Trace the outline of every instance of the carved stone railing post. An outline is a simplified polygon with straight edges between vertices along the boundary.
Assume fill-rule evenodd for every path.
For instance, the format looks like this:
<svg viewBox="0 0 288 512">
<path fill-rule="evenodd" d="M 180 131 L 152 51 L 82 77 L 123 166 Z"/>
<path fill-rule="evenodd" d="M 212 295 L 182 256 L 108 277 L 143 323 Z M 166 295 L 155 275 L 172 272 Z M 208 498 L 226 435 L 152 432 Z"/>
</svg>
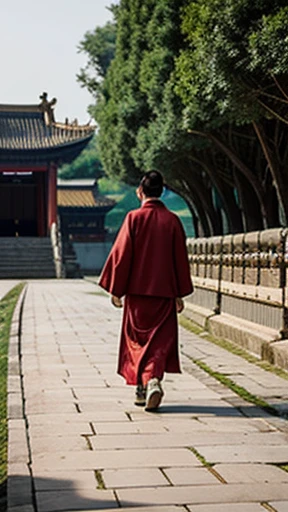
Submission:
<svg viewBox="0 0 288 512">
<path fill-rule="evenodd" d="M 242 232 L 241 234 L 237 234 L 233 236 L 233 245 L 234 249 L 233 254 L 233 262 L 234 270 L 233 281 L 236 283 L 242 284 L 243 283 L 244 275 L 244 235 Z"/>
<path fill-rule="evenodd" d="M 244 239 L 244 249 L 245 251 L 243 261 L 244 261 L 243 268 L 243 284 L 252 285 L 256 285 L 260 283 L 259 261 L 260 248 L 259 244 L 260 236 L 260 232 L 250 232 L 245 234 Z"/>
<path fill-rule="evenodd" d="M 222 240 L 222 260 L 223 258 L 222 265 L 222 279 L 227 281 L 229 282 L 233 282 L 234 278 L 234 262 L 233 253 L 234 249 L 233 244 L 233 235 L 225 235 Z"/>
<path fill-rule="evenodd" d="M 288 240 L 288 236 L 287 228 L 281 232 L 282 237 L 281 244 L 280 267 L 280 285 L 282 289 L 282 310 L 283 314 L 282 319 L 282 327 L 281 334 L 283 339 L 288 339 L 288 310 L 286 300 L 287 278 L 287 259 L 288 255 L 287 252 L 288 248 L 287 246 Z"/>
<path fill-rule="evenodd" d="M 222 281 L 223 259 L 223 237 L 215 237 L 214 240 L 214 245 L 216 252 L 217 250 L 218 276 L 218 283 L 216 299 L 216 305 L 214 309 L 215 314 L 220 314 L 221 312 L 222 294 Z"/>
<path fill-rule="evenodd" d="M 271 229 L 260 232 L 260 264 L 261 268 L 260 285 L 265 286 L 279 288 L 281 287 L 280 269 L 279 262 L 280 261 L 279 257 L 283 251 L 282 246 L 282 236 L 283 228 L 274 228 L 276 229 Z"/>
</svg>

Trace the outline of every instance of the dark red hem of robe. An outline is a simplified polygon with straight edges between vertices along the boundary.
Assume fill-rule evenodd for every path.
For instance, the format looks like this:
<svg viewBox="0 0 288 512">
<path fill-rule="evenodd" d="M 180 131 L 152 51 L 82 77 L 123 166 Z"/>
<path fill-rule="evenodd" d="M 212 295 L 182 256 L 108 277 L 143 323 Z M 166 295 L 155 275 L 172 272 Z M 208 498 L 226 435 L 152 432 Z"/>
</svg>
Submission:
<svg viewBox="0 0 288 512">
<path fill-rule="evenodd" d="M 133 295 L 129 295 L 125 297 L 119 355 L 118 369 L 118 373 L 124 377 L 129 385 L 146 384 L 152 378 L 156 377 L 162 380 L 165 372 L 172 373 L 181 373 L 178 350 L 178 334 L 177 317 L 175 299 Z"/>
</svg>

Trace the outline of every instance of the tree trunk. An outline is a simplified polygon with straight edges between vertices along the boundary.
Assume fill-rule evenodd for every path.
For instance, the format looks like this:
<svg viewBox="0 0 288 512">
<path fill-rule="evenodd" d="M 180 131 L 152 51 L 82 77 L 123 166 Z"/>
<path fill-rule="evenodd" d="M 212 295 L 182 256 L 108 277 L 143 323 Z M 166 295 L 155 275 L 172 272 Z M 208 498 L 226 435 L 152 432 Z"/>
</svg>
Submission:
<svg viewBox="0 0 288 512">
<path fill-rule="evenodd" d="M 211 228 L 205 209 L 202 202 L 199 197 L 197 192 L 195 189 L 191 189 L 190 185 L 185 180 L 181 178 L 182 192 L 183 196 L 189 205 L 190 203 L 194 209 L 197 213 L 198 221 L 198 235 L 201 230 L 203 235 L 208 237 L 212 235 Z"/>
<path fill-rule="evenodd" d="M 225 183 L 218 174 L 216 167 L 213 166 L 213 163 L 205 156 L 203 161 L 192 159 L 204 167 L 220 197 L 225 211 L 230 233 L 240 233 L 243 229 L 243 224 L 240 211 L 235 199 L 233 188 Z"/>
<path fill-rule="evenodd" d="M 199 207 L 201 205 L 203 210 L 204 210 L 209 228 L 209 236 L 214 235 L 218 235 L 222 233 L 222 219 L 219 211 L 214 208 L 209 180 L 203 181 L 197 172 L 191 172 L 191 162 L 184 160 L 182 162 L 178 161 L 176 172 L 176 176 L 180 176 L 193 195 L 193 199 L 197 194 Z M 198 211 L 198 204 L 197 208 Z"/>
<path fill-rule="evenodd" d="M 261 146 L 270 170 L 272 176 L 278 199 L 280 206 L 283 210 L 285 226 L 288 222 L 288 208 L 287 185 L 287 180 L 281 168 L 281 165 L 278 158 L 276 156 L 276 152 L 272 150 L 267 138 L 265 131 L 263 127 L 260 123 L 253 122 L 253 126 Z"/>
<path fill-rule="evenodd" d="M 235 179 L 237 183 L 237 188 L 239 196 L 240 207 L 243 213 L 244 232 L 263 230 L 263 219 L 255 193 L 249 182 L 247 181 L 243 175 L 236 175 Z"/>
<path fill-rule="evenodd" d="M 217 148 L 225 154 L 238 170 L 243 174 L 254 190 L 256 196 L 259 202 L 261 213 L 263 218 L 263 222 L 264 228 L 267 228 L 269 224 L 267 211 L 265 199 L 265 192 L 261 182 L 258 178 L 245 164 L 238 156 L 233 149 L 213 134 L 191 130 L 189 133 L 202 136 L 214 143 Z"/>
</svg>

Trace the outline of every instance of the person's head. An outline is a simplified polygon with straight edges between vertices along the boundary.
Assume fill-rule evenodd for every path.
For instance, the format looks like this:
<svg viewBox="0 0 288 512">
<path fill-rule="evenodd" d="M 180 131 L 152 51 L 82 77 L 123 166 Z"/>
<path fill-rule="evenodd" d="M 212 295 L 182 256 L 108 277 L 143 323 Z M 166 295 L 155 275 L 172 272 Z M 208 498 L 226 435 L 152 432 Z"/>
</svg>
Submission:
<svg viewBox="0 0 288 512">
<path fill-rule="evenodd" d="M 140 200 L 144 198 L 158 198 L 161 196 L 163 189 L 163 178 L 160 172 L 155 170 L 150 171 L 146 172 L 140 182 L 140 184 L 137 190 L 137 195 Z"/>
</svg>

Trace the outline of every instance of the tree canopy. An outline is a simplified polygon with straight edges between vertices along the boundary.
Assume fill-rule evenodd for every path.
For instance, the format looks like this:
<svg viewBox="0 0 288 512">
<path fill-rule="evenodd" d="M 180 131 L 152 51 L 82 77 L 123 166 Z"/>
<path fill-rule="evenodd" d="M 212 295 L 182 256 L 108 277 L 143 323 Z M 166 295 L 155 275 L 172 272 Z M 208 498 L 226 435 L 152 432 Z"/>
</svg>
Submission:
<svg viewBox="0 0 288 512">
<path fill-rule="evenodd" d="M 87 35 L 82 50 L 88 54 L 88 64 L 97 75 L 97 80 L 84 72 L 80 80 L 95 96 L 93 113 L 99 126 L 98 145 L 105 173 L 131 183 L 137 182 L 142 172 L 154 167 L 162 171 L 169 187 L 182 195 L 188 201 L 194 220 L 196 233 L 208 235 L 277 226 L 288 222 L 287 174 L 288 152 L 287 146 L 288 102 L 288 0 L 194 0 L 122 0 L 114 11 L 115 51 L 107 66 L 99 58 L 100 31 Z M 98 37 L 99 47 L 92 37 Z M 106 51 L 105 43 L 101 48 Z"/>
</svg>

